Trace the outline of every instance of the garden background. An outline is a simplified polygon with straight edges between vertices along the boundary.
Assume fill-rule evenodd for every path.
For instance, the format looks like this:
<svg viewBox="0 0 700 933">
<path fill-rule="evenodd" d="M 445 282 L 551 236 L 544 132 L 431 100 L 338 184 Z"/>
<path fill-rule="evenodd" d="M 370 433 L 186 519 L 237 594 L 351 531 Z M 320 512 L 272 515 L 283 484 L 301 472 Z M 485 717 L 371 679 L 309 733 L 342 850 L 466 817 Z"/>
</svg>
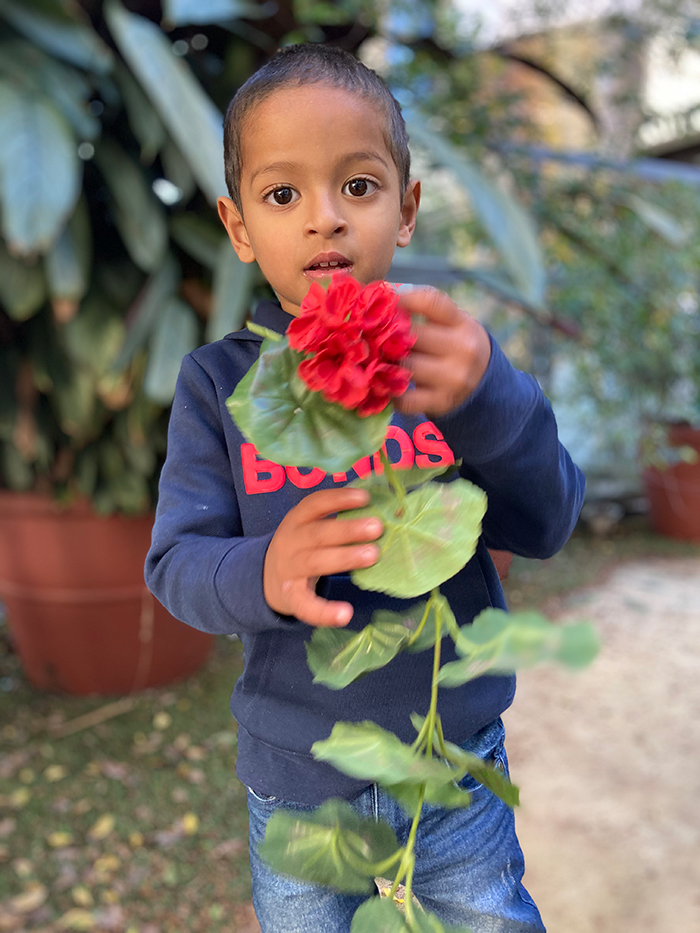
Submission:
<svg viewBox="0 0 700 933">
<path fill-rule="evenodd" d="M 102 537 L 77 559 L 66 552 L 66 526 L 87 537 L 78 500 L 88 500 L 105 528 L 148 527 L 164 451 L 168 411 L 182 355 L 239 327 L 266 287 L 256 267 L 239 264 L 215 218 L 215 198 L 224 192 L 220 118 L 234 89 L 281 44 L 318 40 L 346 47 L 382 73 L 405 109 L 415 168 L 426 189 L 416 240 L 395 262 L 393 280 L 441 286 L 493 330 L 515 364 L 535 374 L 555 406 L 564 440 L 590 480 L 582 521 L 571 543 L 550 562 L 515 560 L 506 587 L 512 608 L 542 607 L 552 619 L 592 618 L 604 643 L 598 661 L 579 676 L 538 670 L 521 675 L 518 699 L 507 715 L 511 766 L 524 800 L 517 817 L 528 864 L 527 879 L 551 933 L 694 933 L 700 923 L 694 856 L 700 843 L 697 624 L 700 620 L 700 479 L 689 432 L 668 435 L 668 424 L 700 426 L 700 313 L 698 303 L 700 144 L 700 20 L 694 5 L 679 2 L 601 3 L 584 18 L 572 4 L 498 5 L 480 17 L 476 4 L 399 0 L 240 2 L 236 0 L 0 0 L 0 598 L 6 606 L 0 657 L 0 931 L 109 930 L 137 933 L 257 929 L 249 900 L 245 796 L 234 776 L 236 737 L 227 702 L 242 661 L 236 639 L 186 643 L 189 630 L 162 617 L 137 579 L 111 578 L 120 548 Z M 114 628 L 103 667 L 89 635 L 107 626 Z M 20 565 L 27 551 L 52 571 L 48 583 Z M 121 687 L 110 680 L 123 644 L 132 640 Z M 44 538 L 58 540 L 58 558 L 44 556 Z M 103 607 L 104 590 L 119 591 L 115 610 Z M 18 622 L 26 606 L 42 609 L 35 621 Z M 143 532 L 130 554 L 139 571 Z M 648 513 L 667 499 L 671 518 Z M 158 682 L 198 667 L 185 681 Z"/>
</svg>

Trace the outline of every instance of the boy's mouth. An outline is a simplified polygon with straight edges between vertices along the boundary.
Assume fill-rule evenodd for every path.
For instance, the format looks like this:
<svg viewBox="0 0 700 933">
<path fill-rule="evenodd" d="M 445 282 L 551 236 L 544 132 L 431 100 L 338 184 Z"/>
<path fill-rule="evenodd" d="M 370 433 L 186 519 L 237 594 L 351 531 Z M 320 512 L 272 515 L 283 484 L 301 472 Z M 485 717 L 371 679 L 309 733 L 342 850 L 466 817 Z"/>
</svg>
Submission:
<svg viewBox="0 0 700 933">
<path fill-rule="evenodd" d="M 340 274 L 350 274 L 353 268 L 353 264 L 350 260 L 338 253 L 329 253 L 327 254 L 318 254 L 307 266 L 304 270 L 305 277 L 315 280 L 337 275 Z"/>
</svg>

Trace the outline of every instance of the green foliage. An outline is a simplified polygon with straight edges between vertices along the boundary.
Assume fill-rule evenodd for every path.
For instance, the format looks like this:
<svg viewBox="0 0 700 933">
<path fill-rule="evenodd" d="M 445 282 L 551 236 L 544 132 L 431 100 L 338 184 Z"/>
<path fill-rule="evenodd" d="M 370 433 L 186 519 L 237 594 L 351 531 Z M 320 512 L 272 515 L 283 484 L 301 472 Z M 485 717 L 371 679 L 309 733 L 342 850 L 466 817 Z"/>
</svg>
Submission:
<svg viewBox="0 0 700 933">
<path fill-rule="evenodd" d="M 269 819 L 265 837 L 258 850 L 259 854 L 274 870 L 307 881 L 331 886 L 345 893 L 369 893 L 373 886 L 372 880 L 380 868 L 387 870 L 381 863 L 391 859 L 399 846 L 394 833 L 387 823 L 359 817 L 347 801 L 330 799 L 312 813 L 301 815 L 295 811 L 279 809 Z"/>
<path fill-rule="evenodd" d="M 352 933 L 471 933 L 465 927 L 444 926 L 432 912 L 420 910 L 414 912 L 411 921 L 391 900 L 385 899 L 373 898 L 362 905 L 355 913 L 350 929 Z"/>
<path fill-rule="evenodd" d="M 228 410 L 242 432 L 263 457 L 282 464 L 318 467 L 329 472 L 347 472 L 359 458 L 373 454 L 382 444 L 391 416 L 391 405 L 381 413 L 364 418 L 325 401 L 321 395 L 308 389 L 295 372 L 302 355 L 289 348 L 288 341 L 273 343 L 263 342 L 259 359 L 240 382 L 227 402 Z"/>
<path fill-rule="evenodd" d="M 479 488 L 463 479 L 447 483 L 427 483 L 408 493 L 400 500 L 392 488 L 378 487 L 369 506 L 343 513 L 342 519 L 377 517 L 383 522 L 384 532 L 377 542 L 381 558 L 375 565 L 352 572 L 353 583 L 364 589 L 382 591 L 401 598 L 410 598 L 424 594 L 456 574 L 473 556 L 481 529 L 481 522 L 486 510 L 486 496 Z"/>
<path fill-rule="evenodd" d="M 555 661 L 572 668 L 582 667 L 590 663 L 597 651 L 597 637 L 591 623 L 584 623 L 562 626 L 551 623 L 537 612 L 508 613 L 498 609 L 488 608 L 479 614 L 471 625 L 461 626 L 455 643 L 462 660 L 447 663 L 440 669 L 439 683 L 447 687 L 458 686 L 486 673 L 504 673 L 547 661 Z"/>
</svg>

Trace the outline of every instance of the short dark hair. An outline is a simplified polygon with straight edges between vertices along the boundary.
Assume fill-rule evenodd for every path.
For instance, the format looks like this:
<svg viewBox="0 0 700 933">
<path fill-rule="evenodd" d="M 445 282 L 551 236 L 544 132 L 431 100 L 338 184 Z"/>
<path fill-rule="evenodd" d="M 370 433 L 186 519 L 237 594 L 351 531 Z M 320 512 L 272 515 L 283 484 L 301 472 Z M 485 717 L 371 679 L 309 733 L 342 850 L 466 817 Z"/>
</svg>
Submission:
<svg viewBox="0 0 700 933">
<path fill-rule="evenodd" d="M 381 105 L 387 116 L 385 135 L 387 146 L 398 171 L 402 195 L 407 189 L 410 179 L 410 158 L 407 133 L 400 106 L 382 78 L 349 53 L 339 48 L 318 43 L 305 43 L 286 47 L 280 50 L 239 88 L 229 105 L 224 122 L 224 157 L 226 181 L 230 196 L 241 214 L 240 182 L 242 166 L 242 135 L 247 117 L 256 106 L 277 89 L 284 87 L 299 87 L 305 85 L 325 85 L 344 89 L 374 100 Z"/>
</svg>

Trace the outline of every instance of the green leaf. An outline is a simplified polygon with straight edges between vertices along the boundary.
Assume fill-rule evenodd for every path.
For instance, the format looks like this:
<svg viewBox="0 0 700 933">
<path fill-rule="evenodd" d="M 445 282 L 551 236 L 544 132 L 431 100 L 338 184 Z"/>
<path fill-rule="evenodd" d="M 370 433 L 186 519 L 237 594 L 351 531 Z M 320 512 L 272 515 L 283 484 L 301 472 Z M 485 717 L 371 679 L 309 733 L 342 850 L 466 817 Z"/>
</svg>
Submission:
<svg viewBox="0 0 700 933">
<path fill-rule="evenodd" d="M 50 298 L 55 301 L 79 302 L 87 292 L 92 256 L 92 239 L 89 213 L 86 200 L 82 198 L 77 203 L 76 210 L 61 234 L 46 254 L 45 266 Z"/>
<path fill-rule="evenodd" d="M 166 134 L 165 127 L 150 101 L 139 84 L 128 70 L 122 63 L 118 62 L 115 69 L 115 77 L 120 89 L 132 132 L 141 146 L 141 161 L 146 164 L 152 163 L 166 141 Z"/>
<path fill-rule="evenodd" d="M 344 773 L 357 778 L 387 785 L 406 783 L 417 785 L 427 783 L 431 788 L 448 784 L 460 779 L 464 774 L 441 761 L 427 758 L 400 741 L 394 734 L 369 721 L 358 723 L 336 722 L 329 739 L 315 742 L 311 750 L 315 759 L 328 762 Z"/>
<path fill-rule="evenodd" d="M 173 296 L 168 299 L 162 313 L 159 317 L 152 338 L 146 373 L 144 379 L 144 392 L 152 400 L 165 407 L 172 402 L 178 375 L 183 357 L 198 346 L 198 321 L 188 304 Z"/>
<path fill-rule="evenodd" d="M 190 211 L 176 214 L 172 217 L 170 225 L 172 238 L 186 252 L 204 266 L 213 270 L 220 258 L 222 244 L 224 240 L 228 241 L 220 224 L 214 225 L 197 213 Z"/>
<path fill-rule="evenodd" d="M 621 202 L 638 216 L 641 221 L 654 233 L 659 236 L 672 246 L 678 248 L 686 244 L 694 232 L 692 228 L 661 207 L 635 194 L 630 193 L 623 196 Z"/>
<path fill-rule="evenodd" d="M 468 808 L 471 804 L 471 794 L 459 787 L 455 781 L 462 778 L 455 776 L 455 780 L 446 784 L 431 783 L 426 785 L 424 800 L 425 804 L 438 806 L 448 809 Z M 397 800 L 407 814 L 411 815 L 416 812 L 420 799 L 420 785 L 408 783 L 395 783 L 384 787 L 384 790 Z"/>
<path fill-rule="evenodd" d="M 99 135 L 101 127 L 99 120 L 88 111 L 87 104 L 93 92 L 91 84 L 82 73 L 48 55 L 35 45 L 22 39 L 8 39 L 0 43 L 0 73 L 10 78 L 16 89 L 21 89 L 36 97 L 50 97 L 74 130 L 79 139 L 94 139 Z"/>
<path fill-rule="evenodd" d="M 258 848 L 259 855 L 276 871 L 302 880 L 331 886 L 346 893 L 369 893 L 373 888 L 372 879 L 376 873 L 376 865 L 392 856 L 399 847 L 394 832 L 386 823 L 360 817 L 346 801 L 330 798 L 315 812 L 301 814 L 291 810 L 277 809 L 268 820 L 265 838 Z"/>
<path fill-rule="evenodd" d="M 461 626 L 455 648 L 462 659 L 443 665 L 438 680 L 443 687 L 458 686 L 486 673 L 505 673 L 547 661 L 555 661 L 570 667 L 577 668 L 588 665 L 597 652 L 598 642 L 594 627 L 589 623 L 562 625 L 552 623 L 536 612 L 508 613 L 500 609 L 488 608 L 479 614 L 471 625 Z"/>
<path fill-rule="evenodd" d="M 16 254 L 29 255 L 45 251 L 60 233 L 79 196 L 82 171 L 74 136 L 65 119 L 50 100 L 19 91 L 3 80 L 0 84 L 0 201 L 2 205 L 2 230 L 11 251 Z"/>
<path fill-rule="evenodd" d="M 376 542 L 380 551 L 380 560 L 372 566 L 351 572 L 353 582 L 362 589 L 379 591 L 403 598 L 411 598 L 425 593 L 456 574 L 473 557 L 481 531 L 481 522 L 486 510 L 486 494 L 467 480 L 458 479 L 450 483 L 429 483 L 407 494 L 402 508 L 392 490 L 378 488 L 369 506 L 341 513 L 340 520 L 378 517 L 384 525 L 384 532 Z"/>
<path fill-rule="evenodd" d="M 0 447 L 0 476 L 8 487 L 15 491 L 25 491 L 32 488 L 34 480 L 32 468 L 24 459 L 12 442 L 1 442 Z"/>
<path fill-rule="evenodd" d="M 161 162 L 165 176 L 170 182 L 180 189 L 181 194 L 180 203 L 187 203 L 197 190 L 197 182 L 187 161 L 171 138 L 167 137 L 160 153 Z"/>
<path fill-rule="evenodd" d="M 258 278 L 258 268 L 256 263 L 243 263 L 236 254 L 227 238 L 220 245 L 216 264 L 214 268 L 212 312 L 208 322 L 206 338 L 208 343 L 222 338 L 227 334 L 242 328 L 251 302 L 253 288 Z"/>
<path fill-rule="evenodd" d="M 261 456 L 280 464 L 320 468 L 329 472 L 348 471 L 357 460 L 378 450 L 384 439 L 391 415 L 391 405 L 381 413 L 365 418 L 325 401 L 320 394 L 309 390 L 295 373 L 302 356 L 288 347 L 288 340 L 267 347 L 264 342 L 259 360 L 253 365 L 227 402 L 228 410 L 241 431 L 255 446 Z"/>
<path fill-rule="evenodd" d="M 15 29 L 48 52 L 87 70 L 102 74 L 110 70 L 113 58 L 111 51 L 91 26 L 89 18 L 80 8 L 79 4 L 65 4 L 51 3 L 48 10 L 31 9 L 32 5 L 11 0 L 0 0 L 0 12 Z M 70 9 L 70 14 L 66 13 L 65 9 Z"/>
<path fill-rule="evenodd" d="M 387 898 L 374 897 L 362 904 L 354 914 L 349 933 L 472 933 L 465 927 L 461 926 L 443 925 L 437 916 L 431 912 L 416 908 L 413 913 L 414 920 L 413 925 L 409 925 L 405 915 L 393 901 Z"/>
<path fill-rule="evenodd" d="M 95 437 L 100 429 L 103 419 L 95 393 L 94 376 L 86 368 L 72 367 L 67 380 L 56 384 L 50 398 L 57 415 L 61 429 L 79 444 Z"/>
<path fill-rule="evenodd" d="M 223 23 L 240 18 L 248 20 L 266 18 L 273 14 L 276 8 L 266 3 L 260 4 L 239 0 L 176 0 L 164 0 L 164 18 L 170 27 L 194 24 L 201 25 L 216 23 Z"/>
<path fill-rule="evenodd" d="M 113 366 L 114 371 L 122 370 L 132 359 L 135 353 L 145 345 L 153 329 L 169 298 L 175 294 L 180 279 L 180 270 L 172 255 L 168 254 L 160 268 L 148 280 L 129 312 L 128 329 L 124 344 Z"/>
<path fill-rule="evenodd" d="M 447 760 L 466 773 L 470 774 L 474 779 L 487 788 L 496 796 L 512 808 L 519 805 L 519 790 L 517 786 L 512 784 L 506 775 L 498 768 L 488 764 L 476 755 L 465 751 L 453 743 L 444 742 Z"/>
<path fill-rule="evenodd" d="M 463 152 L 429 126 L 427 116 L 415 111 L 406 114 L 410 137 L 424 148 L 435 162 L 450 169 L 460 183 L 469 193 L 474 210 L 497 248 L 515 285 L 529 303 L 541 308 L 544 303 L 546 280 L 544 261 L 533 220 L 517 200 L 497 187 Z"/>
<path fill-rule="evenodd" d="M 125 246 L 134 263 L 144 271 L 153 272 L 162 262 L 168 245 L 168 230 L 165 212 L 153 192 L 142 168 L 111 140 L 103 139 L 96 147 L 95 160 L 110 190 L 113 200 L 115 221 Z"/>
<path fill-rule="evenodd" d="M 124 341 L 124 325 L 121 313 L 99 294 L 91 293 L 89 297 L 83 302 L 77 315 L 64 326 L 64 335 L 66 347 L 71 360 L 75 363 L 88 369 L 97 377 L 106 374 L 112 365 Z"/>
<path fill-rule="evenodd" d="M 439 477 L 448 476 L 454 472 L 454 464 L 446 468 L 442 466 L 435 468 L 423 468 L 415 467 L 397 470 L 395 465 L 393 470 L 399 474 L 401 482 L 407 490 L 416 488 Z M 366 489 L 370 491 L 378 487 L 392 489 L 385 470 L 371 472 L 366 477 L 359 477 L 347 485 L 352 487 Z"/>
<path fill-rule="evenodd" d="M 442 624 L 441 630 L 443 638 L 447 633 L 450 622 L 456 628 L 456 620 L 447 599 L 440 593 L 431 597 L 431 610 L 425 625 L 418 636 L 405 647 L 409 653 L 418 653 L 433 647 L 436 639 L 436 612 L 440 613 Z M 410 615 L 419 614 L 417 621 L 419 622 L 422 617 L 422 610 L 426 604 L 420 603 L 413 606 L 409 611 Z"/>
<path fill-rule="evenodd" d="M 0 302 L 11 318 L 22 322 L 37 312 L 46 299 L 46 282 L 40 263 L 28 264 L 9 255 L 2 240 L 0 238 Z"/>
<path fill-rule="evenodd" d="M 140 82 L 189 165 L 199 185 L 211 204 L 215 204 L 218 197 L 226 194 L 223 163 L 223 117 L 194 76 L 188 65 L 173 53 L 171 43 L 159 28 L 147 19 L 126 11 L 117 0 L 112 0 L 105 6 L 105 15 L 111 32 L 123 56 Z"/>
</svg>

